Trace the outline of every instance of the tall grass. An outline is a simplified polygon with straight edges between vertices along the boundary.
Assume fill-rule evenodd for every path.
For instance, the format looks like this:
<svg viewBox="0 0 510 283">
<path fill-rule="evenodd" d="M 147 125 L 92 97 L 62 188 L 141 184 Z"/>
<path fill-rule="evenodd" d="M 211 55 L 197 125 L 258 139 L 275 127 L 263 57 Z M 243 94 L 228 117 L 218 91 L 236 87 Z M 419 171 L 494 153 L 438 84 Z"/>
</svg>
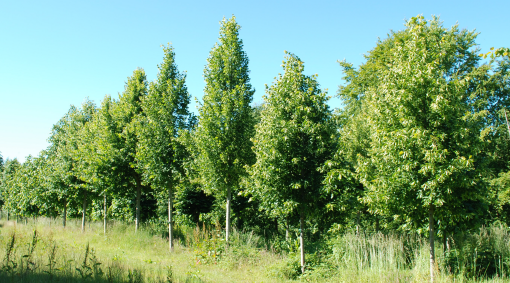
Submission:
<svg viewBox="0 0 510 283">
<path fill-rule="evenodd" d="M 69 220 L 65 229 L 50 219 L 40 219 L 36 221 L 28 221 L 28 225 L 12 222 L 0 222 L 0 260 L 4 259 L 0 264 L 0 282 L 53 282 L 54 278 L 58 278 L 58 282 L 237 282 L 248 282 L 262 272 L 267 264 L 279 260 L 278 256 L 262 252 L 260 248 L 260 238 L 252 233 L 233 232 L 231 244 L 226 248 L 221 230 L 201 228 L 179 227 L 182 237 L 177 239 L 173 253 L 169 251 L 167 239 L 153 234 L 154 228 L 148 225 L 135 232 L 133 226 L 118 222 L 109 223 L 106 235 L 103 234 L 102 223 L 91 223 L 82 234 L 79 220 Z M 26 266 L 27 253 L 35 264 L 31 270 L 22 272 L 21 265 Z M 27 252 L 33 241 L 33 231 L 37 231 L 36 245 L 31 254 Z M 280 280 L 265 277 L 262 282 L 279 282 Z"/>
<path fill-rule="evenodd" d="M 357 235 L 353 233 L 330 236 L 328 240 L 308 245 L 306 271 L 302 275 L 299 264 L 299 254 L 293 240 L 287 242 L 283 239 L 265 239 L 249 231 L 233 231 L 228 246 L 225 241 L 221 227 L 175 227 L 178 235 L 173 252 L 168 251 L 167 239 L 162 238 L 157 228 L 147 224 L 135 233 L 133 225 L 111 221 L 104 236 L 101 222 L 91 222 L 82 234 L 79 220 L 69 220 L 66 228 L 61 227 L 60 221 L 46 218 L 39 218 L 21 222 L 0 221 L 0 282 L 289 282 L 294 281 L 321 282 L 428 282 L 428 240 L 415 235 L 387 234 L 378 233 Z M 504 227 L 481 228 L 479 233 L 459 236 L 452 240 L 450 250 L 443 252 L 442 245 L 436 244 L 438 282 L 509 282 L 510 252 L 510 235 Z"/>
</svg>

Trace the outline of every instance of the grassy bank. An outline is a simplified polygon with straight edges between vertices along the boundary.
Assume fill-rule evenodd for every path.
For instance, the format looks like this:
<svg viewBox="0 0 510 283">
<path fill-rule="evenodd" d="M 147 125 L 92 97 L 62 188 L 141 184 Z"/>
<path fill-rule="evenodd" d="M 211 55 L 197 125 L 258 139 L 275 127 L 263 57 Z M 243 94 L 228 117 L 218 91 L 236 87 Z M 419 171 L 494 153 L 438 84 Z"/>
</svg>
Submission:
<svg viewBox="0 0 510 283">
<path fill-rule="evenodd" d="M 281 242 L 265 240 L 251 233 L 234 233 L 230 245 L 226 246 L 220 231 L 214 229 L 182 227 L 178 228 L 179 237 L 171 254 L 168 250 L 168 243 L 149 226 L 144 227 L 135 234 L 134 226 L 112 222 L 104 236 L 102 223 L 90 223 L 82 234 L 79 221 L 69 221 L 66 228 L 61 227 L 60 222 L 47 219 L 32 219 L 27 222 L 0 221 L 0 282 L 290 282 L 296 280 L 310 282 L 428 282 L 428 259 L 427 240 L 417 237 L 376 234 L 359 236 L 347 233 L 319 244 L 310 245 L 307 257 L 307 273 L 300 274 L 297 250 L 292 241 L 285 246 Z M 501 228 L 490 228 L 464 238 L 463 247 L 448 253 L 443 253 L 438 243 L 438 282 L 509 282 L 507 273 L 510 253 L 508 232 Z"/>
</svg>

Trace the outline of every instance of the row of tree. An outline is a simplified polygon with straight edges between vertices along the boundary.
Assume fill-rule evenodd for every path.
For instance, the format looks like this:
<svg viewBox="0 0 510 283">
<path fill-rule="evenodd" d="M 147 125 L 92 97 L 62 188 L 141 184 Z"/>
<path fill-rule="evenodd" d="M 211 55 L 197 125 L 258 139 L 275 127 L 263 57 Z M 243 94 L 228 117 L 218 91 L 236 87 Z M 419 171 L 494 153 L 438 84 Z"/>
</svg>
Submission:
<svg viewBox="0 0 510 283">
<path fill-rule="evenodd" d="M 337 91 L 345 106 L 334 114 L 327 104 L 329 97 L 319 86 L 316 76 L 304 75 L 304 64 L 296 55 L 286 52 L 283 71 L 267 89 L 263 105 L 251 107 L 254 90 L 250 83 L 248 62 L 235 18 L 221 21 L 219 42 L 211 50 L 204 73 L 206 84 L 198 118 L 188 111 L 190 97 L 186 85 L 186 75 L 177 70 L 172 46 L 163 47 L 164 56 L 156 81 L 148 83 L 143 69 L 136 69 L 117 100 L 106 95 L 99 107 L 87 100 L 80 108 L 73 107 L 54 127 L 49 140 L 50 146 L 37 157 L 28 157 L 23 165 L 14 160 L 1 161 L 3 209 L 18 215 L 62 215 L 64 226 L 67 214 L 81 212 L 83 230 L 87 211 L 100 215 L 126 220 L 134 219 L 137 230 L 142 219 L 160 219 L 167 212 L 170 250 L 173 242 L 173 211 L 195 223 L 201 220 L 225 221 L 226 242 L 231 234 L 231 219 L 237 220 L 237 227 L 260 231 L 269 227 L 284 227 L 288 238 L 290 227 L 298 227 L 301 249 L 301 266 L 305 267 L 304 231 L 317 238 L 326 231 L 338 231 L 354 221 L 357 227 L 371 227 L 375 230 L 397 229 L 417 231 L 430 237 L 431 278 L 434 278 L 434 237 L 441 236 L 446 243 L 451 236 L 489 222 L 498 221 L 508 224 L 510 220 L 509 184 L 510 128 L 506 119 L 506 109 L 509 105 L 510 82 L 508 48 L 480 55 L 475 42 L 477 33 L 443 26 L 437 17 L 429 21 L 419 16 L 407 21 L 405 30 L 391 33 L 366 55 L 366 62 L 357 68 L 344 61 L 340 62 L 346 83 Z M 481 60 L 489 55 L 491 60 L 483 64 Z"/>
</svg>

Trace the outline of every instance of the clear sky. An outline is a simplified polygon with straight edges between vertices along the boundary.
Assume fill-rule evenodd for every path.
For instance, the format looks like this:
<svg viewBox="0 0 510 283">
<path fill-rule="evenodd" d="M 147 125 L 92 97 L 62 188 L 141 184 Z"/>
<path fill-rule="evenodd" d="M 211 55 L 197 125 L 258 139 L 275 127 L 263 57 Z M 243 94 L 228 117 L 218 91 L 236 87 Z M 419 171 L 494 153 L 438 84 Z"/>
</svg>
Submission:
<svg viewBox="0 0 510 283">
<path fill-rule="evenodd" d="M 187 85 L 192 96 L 200 100 L 203 94 L 204 82 L 202 74 L 209 52 L 218 38 L 221 18 L 234 15 L 241 26 L 240 36 L 244 42 L 244 49 L 250 59 L 251 81 L 256 90 L 253 102 L 261 104 L 266 84 L 270 85 L 282 70 L 281 65 L 285 50 L 295 53 L 305 62 L 305 74 L 318 74 L 319 84 L 333 96 L 341 82 L 342 73 L 336 60 L 345 60 L 357 65 L 363 62 L 363 54 L 375 47 L 378 38 L 385 38 L 389 31 L 404 29 L 404 20 L 420 14 L 430 19 L 432 15 L 439 15 L 447 28 L 457 23 L 463 28 L 480 32 L 477 42 L 482 50 L 487 52 L 491 46 L 510 47 L 510 0 L 485 2 L 481 1 L 305 1 L 132 1 L 62 1 L 2 0 L 0 4 L 0 151 L 4 158 L 17 158 L 22 162 L 29 154 L 36 155 L 48 146 L 47 139 L 53 126 L 68 110 L 71 105 L 80 106 L 86 97 L 99 104 L 107 93 L 116 99 L 128 78 L 137 67 L 145 68 L 149 81 L 154 80 L 163 57 L 161 45 L 171 42 L 175 49 L 179 71 L 187 71 Z M 330 102 L 331 107 L 340 107 L 337 99 Z M 195 102 L 189 107 L 196 112 Z"/>
</svg>

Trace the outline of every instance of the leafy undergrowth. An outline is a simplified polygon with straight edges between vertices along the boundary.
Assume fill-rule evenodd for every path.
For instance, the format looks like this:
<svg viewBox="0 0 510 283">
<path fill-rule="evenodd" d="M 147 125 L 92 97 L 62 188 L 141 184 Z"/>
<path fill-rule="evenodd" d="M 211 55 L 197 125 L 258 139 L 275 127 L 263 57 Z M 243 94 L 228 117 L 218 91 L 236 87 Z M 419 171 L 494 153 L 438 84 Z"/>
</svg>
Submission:
<svg viewBox="0 0 510 283">
<path fill-rule="evenodd" d="M 21 225 L 14 222 L 0 221 L 0 282 L 290 282 L 294 281 L 315 282 L 428 282 L 428 252 L 426 239 L 379 234 L 358 236 L 348 233 L 308 247 L 306 272 L 301 273 L 296 239 L 288 241 L 283 239 L 267 241 L 251 232 L 234 232 L 230 238 L 230 242 L 227 246 L 220 228 L 179 227 L 181 237 L 176 241 L 173 253 L 168 250 L 168 243 L 150 227 L 144 227 L 135 233 L 133 225 L 111 222 L 105 236 L 100 222 L 88 224 L 86 231 L 82 234 L 78 221 L 70 221 L 65 229 L 50 219 L 39 219 L 36 223 Z M 509 232 L 492 228 L 464 238 L 463 249 L 438 257 L 438 282 L 508 282 L 507 269 L 488 266 L 497 272 L 489 277 L 487 271 L 481 264 L 489 258 L 497 259 L 499 266 L 509 265 Z M 480 272 L 484 272 L 483 276 L 472 277 Z M 442 254 L 439 248 L 436 254 Z M 456 271 L 447 273 L 447 269 Z"/>
</svg>

